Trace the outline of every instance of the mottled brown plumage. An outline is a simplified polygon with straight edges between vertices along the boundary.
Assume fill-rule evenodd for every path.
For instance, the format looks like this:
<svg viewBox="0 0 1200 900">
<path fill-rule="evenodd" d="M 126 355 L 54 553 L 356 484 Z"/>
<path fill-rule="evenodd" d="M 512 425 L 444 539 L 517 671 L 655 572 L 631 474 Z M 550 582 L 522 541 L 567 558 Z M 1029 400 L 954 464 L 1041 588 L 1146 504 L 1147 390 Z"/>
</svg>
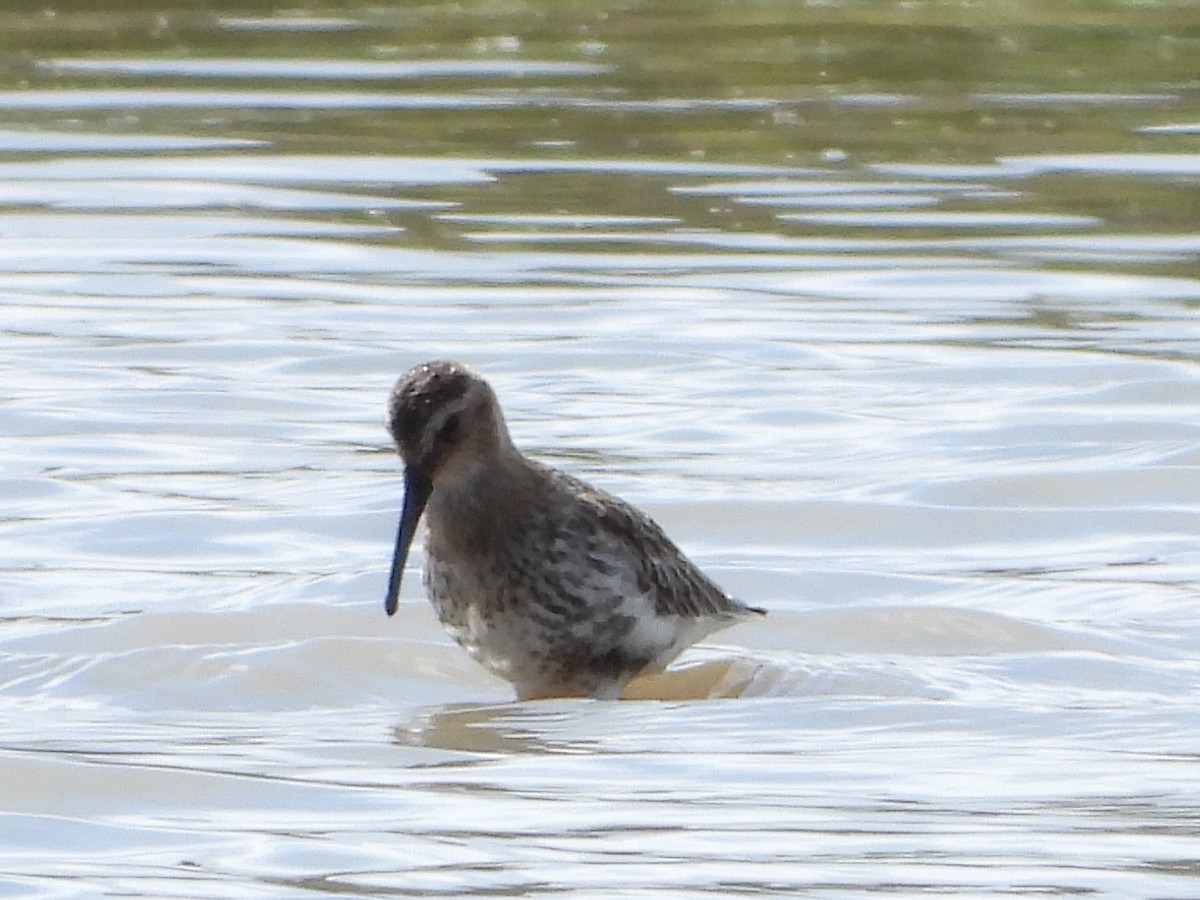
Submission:
<svg viewBox="0 0 1200 900">
<path fill-rule="evenodd" d="M 464 366 L 440 361 L 417 366 L 399 379 L 389 403 L 389 426 L 405 465 L 405 494 L 386 603 L 389 615 L 395 612 L 407 552 L 423 513 L 428 526 L 425 548 L 425 582 L 438 617 L 454 638 L 480 663 L 515 686 L 519 699 L 559 696 L 616 697 L 631 677 L 664 667 L 691 643 L 759 611 L 733 599 L 693 565 L 650 518 L 621 500 L 568 475 L 524 457 L 512 443 L 491 386 Z"/>
</svg>

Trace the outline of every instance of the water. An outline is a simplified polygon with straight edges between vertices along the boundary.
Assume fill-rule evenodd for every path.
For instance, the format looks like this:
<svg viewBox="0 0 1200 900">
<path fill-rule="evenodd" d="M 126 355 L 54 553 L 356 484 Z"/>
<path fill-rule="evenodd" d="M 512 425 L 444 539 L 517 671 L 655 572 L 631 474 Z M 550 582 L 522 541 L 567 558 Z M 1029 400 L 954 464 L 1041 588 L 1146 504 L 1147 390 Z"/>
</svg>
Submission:
<svg viewBox="0 0 1200 900">
<path fill-rule="evenodd" d="M 163 9 L 143 3 L 34 5 L 8 15 L 0 101 L 0 459 L 0 894 L 7 896 L 792 896 L 1077 894 L 1184 898 L 1200 895 L 1200 634 L 1195 615 L 1200 571 L 1199 97 L 1194 68 L 1198 15 L 1188 3 L 683 4 L 657 0 L 633 8 L 557 3 Z M 467 360 L 493 380 L 520 445 L 645 507 L 719 582 L 772 613 L 684 656 L 677 671 L 640 685 L 641 701 L 518 703 L 444 637 L 412 578 L 393 621 L 381 609 L 401 482 L 381 419 L 389 386 L 408 365 L 439 355 Z"/>
</svg>

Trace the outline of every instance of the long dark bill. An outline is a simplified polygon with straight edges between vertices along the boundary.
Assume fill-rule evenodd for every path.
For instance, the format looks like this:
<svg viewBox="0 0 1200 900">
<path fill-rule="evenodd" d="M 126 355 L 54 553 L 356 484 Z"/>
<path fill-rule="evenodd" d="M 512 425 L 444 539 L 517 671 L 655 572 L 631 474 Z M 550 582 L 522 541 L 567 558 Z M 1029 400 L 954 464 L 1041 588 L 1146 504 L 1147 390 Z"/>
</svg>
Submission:
<svg viewBox="0 0 1200 900">
<path fill-rule="evenodd" d="M 425 507 L 432 489 L 432 481 L 413 466 L 408 466 L 405 471 L 404 482 L 404 496 L 385 604 L 385 610 L 389 616 L 394 615 L 397 609 L 401 583 L 407 556 L 416 531 L 419 520 Z"/>
</svg>

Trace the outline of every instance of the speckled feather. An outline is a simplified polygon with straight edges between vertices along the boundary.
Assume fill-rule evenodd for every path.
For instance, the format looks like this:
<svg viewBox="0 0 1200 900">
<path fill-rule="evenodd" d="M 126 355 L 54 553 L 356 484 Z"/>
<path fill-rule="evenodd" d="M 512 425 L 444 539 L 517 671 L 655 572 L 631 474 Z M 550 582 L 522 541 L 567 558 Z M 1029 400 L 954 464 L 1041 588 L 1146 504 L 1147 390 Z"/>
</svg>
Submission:
<svg viewBox="0 0 1200 900">
<path fill-rule="evenodd" d="M 578 528 L 578 539 L 589 546 L 591 559 L 599 565 L 607 554 L 618 558 L 631 566 L 637 593 L 653 597 L 655 613 L 662 616 L 694 617 L 707 616 L 741 616 L 748 608 L 729 596 L 690 561 L 651 518 L 624 501 L 557 470 L 531 463 L 544 471 L 548 480 L 561 487 L 564 494 L 574 499 L 572 514 Z"/>
<path fill-rule="evenodd" d="M 488 384 L 461 365 L 438 362 L 414 368 L 398 382 L 389 408 L 391 428 L 406 466 L 406 499 L 389 593 L 389 609 L 393 608 L 408 542 L 422 509 L 427 524 L 425 582 L 437 615 L 454 638 L 480 663 L 515 685 L 519 697 L 574 696 L 615 697 L 626 682 L 639 673 L 663 667 L 691 643 L 759 611 L 731 598 L 690 562 L 654 521 L 628 504 L 573 477 L 524 457 L 511 443 L 498 403 Z"/>
</svg>

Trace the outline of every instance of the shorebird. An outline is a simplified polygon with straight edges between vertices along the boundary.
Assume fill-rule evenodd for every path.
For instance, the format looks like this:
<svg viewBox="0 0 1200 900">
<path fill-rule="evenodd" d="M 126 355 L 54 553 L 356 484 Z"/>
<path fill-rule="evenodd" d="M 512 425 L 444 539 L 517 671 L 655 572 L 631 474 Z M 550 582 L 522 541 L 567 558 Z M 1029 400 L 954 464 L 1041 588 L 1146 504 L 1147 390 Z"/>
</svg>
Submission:
<svg viewBox="0 0 1200 900">
<path fill-rule="evenodd" d="M 524 456 L 512 443 L 499 403 L 488 383 L 462 364 L 438 360 L 416 366 L 402 376 L 389 397 L 389 427 L 404 465 L 404 496 L 385 604 L 387 615 L 395 614 L 407 555 L 422 514 L 426 522 L 424 582 L 438 618 L 455 640 L 484 667 L 513 685 L 519 700 L 559 697 L 617 698 L 625 684 L 637 675 L 662 669 L 688 646 L 718 630 L 765 611 L 732 598 L 690 562 L 654 521 L 631 505 L 576 478 Z"/>
</svg>

